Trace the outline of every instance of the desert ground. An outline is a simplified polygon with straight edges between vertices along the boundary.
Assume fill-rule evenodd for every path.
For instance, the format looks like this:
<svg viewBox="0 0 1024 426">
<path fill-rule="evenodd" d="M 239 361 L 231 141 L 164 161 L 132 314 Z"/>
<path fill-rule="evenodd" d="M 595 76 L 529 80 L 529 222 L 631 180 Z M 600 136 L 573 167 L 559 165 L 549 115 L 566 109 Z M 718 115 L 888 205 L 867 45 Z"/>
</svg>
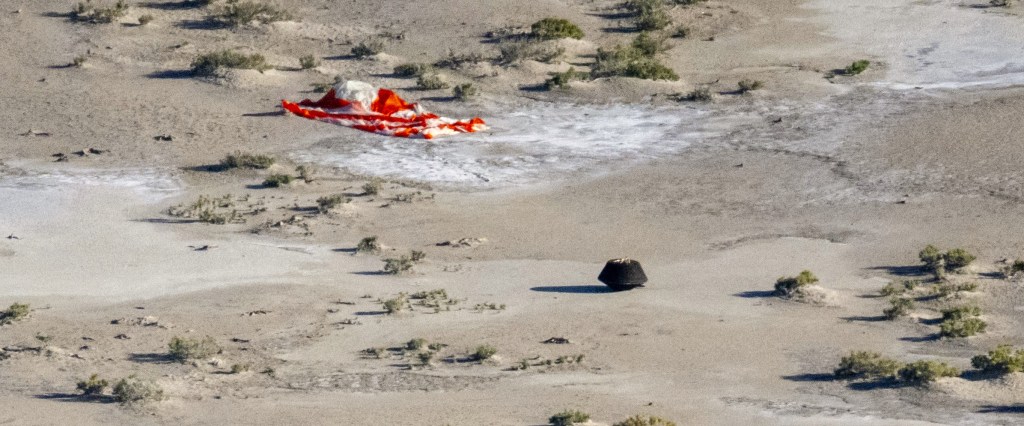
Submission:
<svg viewBox="0 0 1024 426">
<path fill-rule="evenodd" d="M 1024 255 L 1023 114 L 1024 5 L 995 6 L 984 0 L 720 0 L 661 2 L 671 24 L 654 34 L 675 35 L 654 57 L 678 75 L 677 81 L 594 75 L 549 90 L 543 86 L 553 73 L 590 70 L 600 50 L 629 45 L 640 34 L 619 0 L 382 0 L 378 1 L 278 0 L 267 2 L 288 15 L 231 26 L 211 19 L 231 3 L 178 0 L 131 1 L 113 18 L 89 23 L 93 8 L 115 7 L 113 0 L 94 0 L 76 15 L 77 1 L 3 0 L 0 11 L 0 309 L 27 303 L 28 311 L 0 326 L 0 424 L 239 424 L 542 425 L 564 409 L 588 412 L 591 424 L 612 425 L 634 415 L 655 416 L 683 425 L 740 424 L 818 425 L 1019 424 L 1024 414 L 1024 373 L 982 374 L 971 361 L 1001 344 L 1024 345 L 1024 287 L 1008 265 Z M 391 138 L 283 114 L 280 100 L 317 99 L 335 77 L 387 87 L 445 117 L 483 117 L 490 130 L 429 140 Z M 896 379 L 844 380 L 832 373 L 850 351 L 871 351 L 901 362 L 940 361 L 963 372 L 913 385 Z M 554 58 L 504 58 L 501 48 L 528 41 L 532 23 L 552 16 L 578 24 L 584 36 L 538 42 Z M 640 260 L 650 281 L 643 288 L 613 293 L 596 280 L 606 261 L 624 257 Z M 220 69 L 215 75 L 193 75 L 197 56 L 226 49 L 265 57 L 270 69 Z M 928 244 L 968 250 L 977 259 L 935 283 L 918 256 Z M 438 75 L 451 86 L 470 83 L 480 95 L 455 100 L 450 88 L 424 90 L 392 70 L 405 63 L 436 63 Z M 941 335 L 942 308 L 977 305 L 988 329 L 968 338 Z M 117 381 L 132 376 L 162 390 L 162 397 L 127 404 L 111 392 Z M 805 270 L 820 279 L 803 297 L 781 297 L 775 280 Z M 907 280 L 922 281 L 902 296 L 914 306 L 890 321 L 881 313 L 893 303 L 880 290 Z M 269 168 L 226 168 L 221 161 L 234 152 L 272 156 Z M 175 338 L 215 345 L 209 353 L 177 360 L 169 344 Z M 426 256 L 405 274 L 384 274 L 385 261 L 417 251 Z M 83 395 L 76 385 L 94 374 L 110 383 L 99 394 Z M 297 175 L 301 165 L 307 176 L 276 188 L 262 184 L 272 174 Z M 377 41 L 383 51 L 353 56 L 353 47 Z M 375 235 L 379 250 L 357 250 L 362 239 Z M 859 59 L 871 62 L 863 73 L 844 70 Z M 740 81 L 759 83 L 756 90 L 738 90 Z M 200 218 L 203 207 L 226 223 Z M 686 99 L 701 88 L 711 99 Z"/>
</svg>

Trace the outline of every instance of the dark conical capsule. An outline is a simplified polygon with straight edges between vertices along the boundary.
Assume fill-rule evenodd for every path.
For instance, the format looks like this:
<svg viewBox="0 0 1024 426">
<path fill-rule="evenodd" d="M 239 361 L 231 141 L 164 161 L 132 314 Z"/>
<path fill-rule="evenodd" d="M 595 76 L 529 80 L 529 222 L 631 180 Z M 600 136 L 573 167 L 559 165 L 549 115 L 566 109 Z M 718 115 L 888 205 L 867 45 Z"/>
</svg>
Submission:
<svg viewBox="0 0 1024 426">
<path fill-rule="evenodd" d="M 647 282 L 647 278 L 639 262 L 626 258 L 609 260 L 597 279 L 616 291 L 628 290 L 642 286 Z"/>
</svg>

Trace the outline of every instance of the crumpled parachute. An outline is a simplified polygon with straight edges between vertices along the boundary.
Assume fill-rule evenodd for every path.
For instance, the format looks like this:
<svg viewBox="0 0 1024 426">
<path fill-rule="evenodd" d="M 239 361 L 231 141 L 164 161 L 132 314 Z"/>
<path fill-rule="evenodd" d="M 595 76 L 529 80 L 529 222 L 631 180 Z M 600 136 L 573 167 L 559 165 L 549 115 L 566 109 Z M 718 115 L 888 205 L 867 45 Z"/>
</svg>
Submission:
<svg viewBox="0 0 1024 426">
<path fill-rule="evenodd" d="M 367 83 L 356 81 L 347 81 L 335 85 L 324 97 L 317 101 L 306 99 L 298 103 L 282 101 L 282 105 L 286 110 L 303 117 L 390 136 L 431 139 L 437 136 L 481 131 L 488 129 L 482 119 L 458 120 L 440 117 L 423 109 L 419 104 L 406 102 L 391 90 L 385 89 L 378 89 Z"/>
</svg>

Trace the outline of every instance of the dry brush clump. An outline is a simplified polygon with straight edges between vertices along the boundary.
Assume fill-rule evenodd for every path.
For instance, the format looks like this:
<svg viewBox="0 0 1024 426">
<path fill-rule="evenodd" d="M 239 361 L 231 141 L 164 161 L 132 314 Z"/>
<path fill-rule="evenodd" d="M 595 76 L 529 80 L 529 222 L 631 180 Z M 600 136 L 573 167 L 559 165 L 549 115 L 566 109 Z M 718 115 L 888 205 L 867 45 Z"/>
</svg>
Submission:
<svg viewBox="0 0 1024 426">
<path fill-rule="evenodd" d="M 675 422 L 656 416 L 652 416 L 634 415 L 622 421 L 614 423 L 612 426 L 676 426 Z"/>
<path fill-rule="evenodd" d="M 924 265 L 924 268 L 933 274 L 937 280 L 941 279 L 945 276 L 947 272 L 960 272 L 977 258 L 972 254 L 962 248 L 956 248 L 943 252 L 937 247 L 933 245 L 928 245 L 919 252 L 919 258 Z"/>
<path fill-rule="evenodd" d="M 102 395 L 105 389 L 109 386 L 109 381 L 102 379 L 100 379 L 98 374 L 93 374 L 86 380 L 79 381 L 76 385 L 76 388 L 85 396 L 95 396 Z"/>
<path fill-rule="evenodd" d="M 386 46 L 384 40 L 375 37 L 371 37 L 361 41 L 352 48 L 351 51 L 352 56 L 356 58 L 361 59 L 379 54 L 384 52 Z"/>
<path fill-rule="evenodd" d="M 462 101 L 466 101 L 479 95 L 479 90 L 471 83 L 467 83 L 458 85 L 453 88 L 453 97 L 458 100 Z"/>
<path fill-rule="evenodd" d="M 87 0 L 77 4 L 70 14 L 73 21 L 95 24 L 102 24 L 113 23 L 118 19 L 126 15 L 129 9 L 127 3 L 121 0 L 110 6 L 104 7 L 98 7 L 93 4 L 91 0 Z"/>
<path fill-rule="evenodd" d="M 6 325 L 27 318 L 30 312 L 30 307 L 28 304 L 16 303 L 12 303 L 6 310 L 0 311 L 0 325 Z"/>
<path fill-rule="evenodd" d="M 351 198 L 347 198 L 340 194 L 336 194 L 334 195 L 324 196 L 317 199 L 317 211 L 322 214 L 327 214 L 333 209 L 343 204 L 351 202 Z"/>
<path fill-rule="evenodd" d="M 578 410 L 565 410 L 549 417 L 548 423 L 553 426 L 571 426 L 577 424 L 587 423 L 590 419 L 590 415 Z"/>
<path fill-rule="evenodd" d="M 434 69 L 432 65 L 424 63 L 405 63 L 395 66 L 393 69 L 393 75 L 397 77 L 409 78 L 414 77 L 418 77 L 431 71 Z"/>
<path fill-rule="evenodd" d="M 171 207 L 165 212 L 170 216 L 189 219 L 193 219 L 200 222 L 211 224 L 222 225 L 232 223 L 245 223 L 245 220 L 235 206 L 235 203 L 230 194 L 217 198 L 212 198 L 201 194 L 196 201 L 188 205 L 183 204 Z"/>
<path fill-rule="evenodd" d="M 786 298 L 798 298 L 805 291 L 807 286 L 816 284 L 819 280 L 810 270 L 804 270 L 794 277 L 782 277 L 778 278 L 775 284 L 775 291 L 776 295 Z"/>
<path fill-rule="evenodd" d="M 379 242 L 377 236 L 370 236 L 362 239 L 357 243 L 356 248 L 356 254 L 378 254 L 383 250 L 383 246 Z"/>
<path fill-rule="evenodd" d="M 276 160 L 272 156 L 261 154 L 255 154 L 249 153 L 238 152 L 226 155 L 220 162 L 218 166 L 218 170 L 227 170 L 236 168 L 257 169 L 264 169 L 268 168 L 274 164 Z"/>
<path fill-rule="evenodd" d="M 412 250 L 409 255 L 402 255 L 397 258 L 387 258 L 383 260 L 385 264 L 382 272 L 389 275 L 403 275 L 412 272 L 412 268 L 419 263 L 425 258 L 425 253 L 421 251 Z"/>
<path fill-rule="evenodd" d="M 565 19 L 555 18 L 545 18 L 531 25 L 531 34 L 535 37 L 544 40 L 563 39 L 561 38 L 583 39 L 584 33 L 580 27 L 573 23 Z"/>
<path fill-rule="evenodd" d="M 971 363 L 973 367 L 985 373 L 999 375 L 1024 372 L 1024 349 L 1019 349 L 1015 350 L 1011 345 L 1003 344 L 990 351 L 986 354 L 978 355 L 971 359 Z"/>
<path fill-rule="evenodd" d="M 889 320 L 894 320 L 901 317 L 909 315 L 910 311 L 914 308 L 914 304 L 911 299 L 900 297 L 895 297 L 890 300 L 890 307 L 883 310 L 884 317 Z"/>
<path fill-rule="evenodd" d="M 674 71 L 661 63 L 654 57 L 633 46 L 626 47 L 618 46 L 611 49 L 598 48 L 595 62 L 591 68 L 591 77 L 595 78 L 606 77 L 631 77 L 643 79 L 676 81 L 680 78 Z"/>
<path fill-rule="evenodd" d="M 244 54 L 227 49 L 203 54 L 194 59 L 191 65 L 191 73 L 195 76 L 203 77 L 216 75 L 218 71 L 224 68 L 233 69 L 252 69 L 262 72 L 272 68 L 266 61 L 265 57 L 259 54 Z"/>
<path fill-rule="evenodd" d="M 210 20 L 225 26 L 233 28 L 244 26 L 256 22 L 264 24 L 292 19 L 292 15 L 287 11 L 271 4 L 257 1 L 242 1 L 230 0 L 225 4 L 217 7 L 209 17 Z"/>
<path fill-rule="evenodd" d="M 142 379 L 134 375 L 118 380 L 113 389 L 112 394 L 115 400 L 123 405 L 139 405 L 148 403 L 157 402 L 165 398 L 163 389 L 152 380 Z"/>
<path fill-rule="evenodd" d="M 945 363 L 931 360 L 921 360 L 905 364 L 895 360 L 887 358 L 876 352 L 862 351 L 855 351 L 842 358 L 839 365 L 833 372 L 835 378 L 845 380 L 864 380 L 885 381 L 889 380 L 908 385 L 922 386 L 932 382 L 942 377 L 955 377 L 960 375 L 959 370 Z"/>
<path fill-rule="evenodd" d="M 202 339 L 195 339 L 178 337 L 174 337 L 168 344 L 168 357 L 182 363 L 206 359 L 221 352 L 221 348 L 212 337 L 208 336 Z"/>
</svg>

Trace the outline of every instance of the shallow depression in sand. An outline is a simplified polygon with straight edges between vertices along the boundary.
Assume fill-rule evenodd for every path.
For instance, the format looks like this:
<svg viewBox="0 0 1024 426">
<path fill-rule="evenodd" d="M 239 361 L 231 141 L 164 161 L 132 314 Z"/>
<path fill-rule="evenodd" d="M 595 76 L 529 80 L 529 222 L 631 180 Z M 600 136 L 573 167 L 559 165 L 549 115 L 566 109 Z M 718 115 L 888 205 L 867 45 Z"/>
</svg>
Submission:
<svg viewBox="0 0 1024 426">
<path fill-rule="evenodd" d="M 632 105 L 589 106 L 542 104 L 506 111 L 489 110 L 481 113 L 491 128 L 486 132 L 427 141 L 366 135 L 322 140 L 294 157 L 299 161 L 319 163 L 345 169 L 355 173 L 415 180 L 444 186 L 468 188 L 497 188 L 563 177 L 575 172 L 596 173 L 621 169 L 633 163 L 676 153 L 705 138 L 721 133 L 727 124 L 713 118 L 708 111 L 686 107 L 656 108 Z"/>
</svg>

